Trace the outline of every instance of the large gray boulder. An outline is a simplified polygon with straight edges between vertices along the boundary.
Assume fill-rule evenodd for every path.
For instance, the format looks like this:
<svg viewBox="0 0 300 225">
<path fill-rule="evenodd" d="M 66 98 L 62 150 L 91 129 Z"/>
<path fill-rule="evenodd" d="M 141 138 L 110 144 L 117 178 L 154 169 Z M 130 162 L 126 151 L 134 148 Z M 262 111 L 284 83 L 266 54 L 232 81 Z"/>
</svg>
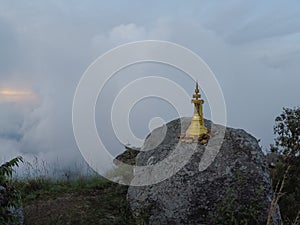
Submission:
<svg viewBox="0 0 300 225">
<path fill-rule="evenodd" d="M 174 159 L 159 168 L 147 171 L 136 169 L 133 177 L 132 184 L 128 190 L 127 198 L 134 216 L 149 224 L 189 225 L 214 224 L 265 224 L 269 211 L 270 204 L 273 197 L 272 185 L 268 167 L 266 164 L 265 157 L 255 138 L 243 130 L 212 125 L 209 121 L 205 121 L 208 127 L 214 126 L 208 146 L 178 142 L 178 135 L 187 128 L 190 122 L 190 118 L 183 118 L 180 123 L 179 119 L 170 122 L 163 127 L 157 128 L 147 137 L 141 151 L 136 158 L 136 166 L 156 165 L 171 155 Z M 154 183 L 156 178 L 172 172 L 176 174 L 158 183 L 142 186 L 144 182 Z M 273 214 L 272 225 L 278 225 L 282 224 L 278 206 Z M 225 135 L 220 149 L 215 148 L 220 142 L 219 134 L 226 130 Z M 174 160 L 180 163 L 184 162 L 184 166 L 176 168 L 173 164 Z M 161 143 L 153 149 L 152 148 L 163 135 L 164 137 Z M 182 162 L 180 158 L 185 158 Z"/>
</svg>

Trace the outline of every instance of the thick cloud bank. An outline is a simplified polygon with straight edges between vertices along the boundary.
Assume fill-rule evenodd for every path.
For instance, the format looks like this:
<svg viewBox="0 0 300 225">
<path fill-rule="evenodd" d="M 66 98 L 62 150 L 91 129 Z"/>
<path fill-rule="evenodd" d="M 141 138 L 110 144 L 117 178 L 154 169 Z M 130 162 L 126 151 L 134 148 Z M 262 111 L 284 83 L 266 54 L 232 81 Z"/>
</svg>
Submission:
<svg viewBox="0 0 300 225">
<path fill-rule="evenodd" d="M 81 76 L 90 63 L 107 50 L 127 42 L 146 39 L 156 39 L 172 41 L 187 47 L 201 56 L 215 73 L 223 90 L 226 102 L 229 126 L 244 128 L 261 140 L 264 148 L 272 142 L 272 129 L 274 118 L 284 106 L 290 107 L 299 105 L 299 94 L 300 22 L 300 5 L 298 1 L 242 1 L 236 0 L 223 2 L 201 1 L 184 2 L 180 1 L 149 2 L 133 1 L 129 4 L 124 1 L 101 2 L 97 1 L 30 1 L 0 1 L 0 154 L 1 162 L 19 154 L 32 161 L 36 156 L 52 165 L 59 164 L 61 168 L 81 168 L 84 163 L 74 139 L 72 129 L 72 101 L 76 86 Z M 110 123 L 110 108 L 115 96 L 127 83 L 142 76 L 159 75 L 174 80 L 191 94 L 193 90 L 193 81 L 181 72 L 158 65 L 137 65 L 115 75 L 104 91 L 97 107 L 96 119 L 99 131 L 114 155 L 122 151 L 122 146 L 114 136 Z M 148 133 L 148 122 L 154 117 L 161 117 L 167 121 L 177 116 L 171 106 L 152 99 L 141 102 L 132 111 L 130 123 L 135 134 L 142 138 Z M 19 92 L 8 96 L 7 90 Z M 205 110 L 209 119 L 209 109 Z M 25 95 L 24 90 L 31 93 Z"/>
</svg>

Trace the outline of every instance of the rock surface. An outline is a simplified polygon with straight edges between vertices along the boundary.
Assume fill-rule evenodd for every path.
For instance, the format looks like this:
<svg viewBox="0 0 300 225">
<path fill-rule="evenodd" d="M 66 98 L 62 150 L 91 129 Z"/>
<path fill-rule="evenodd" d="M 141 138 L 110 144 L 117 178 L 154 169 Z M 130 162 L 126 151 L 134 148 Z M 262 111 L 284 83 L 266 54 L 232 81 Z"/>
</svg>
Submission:
<svg viewBox="0 0 300 225">
<path fill-rule="evenodd" d="M 178 137 L 188 126 L 191 118 L 183 118 L 180 123 L 179 119 L 170 122 L 165 126 L 155 129 L 146 139 L 141 151 L 136 158 L 136 166 L 155 166 L 170 156 L 175 158 L 156 170 L 155 168 L 147 171 L 136 169 L 132 182 L 133 186 L 129 186 L 127 197 L 134 216 L 141 218 L 148 224 L 190 225 L 213 224 L 265 224 L 273 194 L 271 180 L 265 158 L 255 138 L 241 129 L 226 128 L 225 136 L 219 151 L 215 151 L 214 146 L 220 141 L 217 137 L 222 130 L 222 126 L 216 126 L 205 120 L 207 127 L 215 126 L 212 130 L 212 137 L 207 146 L 184 143 L 179 142 Z M 272 225 L 278 225 L 282 224 L 278 207 L 273 214 Z M 175 173 L 174 175 L 156 184 L 141 186 L 144 182 L 155 183 L 155 178 Z M 163 136 L 165 134 L 161 143 L 155 147 L 157 140 Z M 171 162 L 181 163 L 185 164 L 178 167 L 174 166 Z M 212 163 L 204 164 L 211 159 Z M 182 157 L 187 161 L 180 161 Z"/>
</svg>

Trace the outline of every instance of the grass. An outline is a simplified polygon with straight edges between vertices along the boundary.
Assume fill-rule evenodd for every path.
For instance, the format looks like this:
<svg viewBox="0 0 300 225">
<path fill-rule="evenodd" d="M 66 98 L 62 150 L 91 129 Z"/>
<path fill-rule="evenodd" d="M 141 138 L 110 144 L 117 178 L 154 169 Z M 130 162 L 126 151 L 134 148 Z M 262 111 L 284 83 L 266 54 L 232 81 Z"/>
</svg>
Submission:
<svg viewBox="0 0 300 225">
<path fill-rule="evenodd" d="M 137 224 L 131 215 L 126 199 L 127 187 L 113 183 L 99 176 L 92 176 L 88 177 L 83 177 L 73 180 L 56 180 L 45 178 L 28 179 L 15 181 L 18 188 L 21 192 L 22 202 L 23 202 L 25 225 L 69 225 L 67 224 L 86 225 L 120 225 L 124 224 L 129 225 Z"/>
</svg>

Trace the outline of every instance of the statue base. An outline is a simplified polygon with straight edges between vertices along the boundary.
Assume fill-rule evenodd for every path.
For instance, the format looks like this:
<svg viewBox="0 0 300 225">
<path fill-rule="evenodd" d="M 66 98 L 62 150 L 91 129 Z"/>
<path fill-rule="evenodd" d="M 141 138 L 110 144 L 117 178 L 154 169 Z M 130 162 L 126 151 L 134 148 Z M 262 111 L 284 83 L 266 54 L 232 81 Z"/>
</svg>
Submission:
<svg viewBox="0 0 300 225">
<path fill-rule="evenodd" d="M 203 134 L 195 136 L 191 136 L 186 134 L 185 132 L 185 134 L 181 134 L 179 137 L 180 141 L 188 143 L 195 143 L 206 144 L 208 141 L 210 137 L 210 132 L 208 129 L 208 133 Z"/>
</svg>

